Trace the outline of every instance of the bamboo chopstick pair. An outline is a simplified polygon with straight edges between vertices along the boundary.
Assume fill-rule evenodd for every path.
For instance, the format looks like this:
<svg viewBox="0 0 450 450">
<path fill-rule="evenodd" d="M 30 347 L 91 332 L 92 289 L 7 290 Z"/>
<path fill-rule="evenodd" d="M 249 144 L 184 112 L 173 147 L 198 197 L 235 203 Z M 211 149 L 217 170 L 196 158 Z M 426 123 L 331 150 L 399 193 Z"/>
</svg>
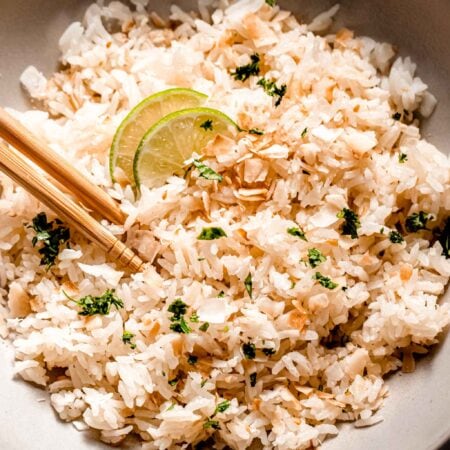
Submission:
<svg viewBox="0 0 450 450">
<path fill-rule="evenodd" d="M 63 187 L 77 198 L 79 202 L 114 223 L 123 224 L 125 216 L 116 202 L 101 189 L 92 183 L 59 155 L 53 151 L 4 110 L 0 107 L 0 137 L 10 144 L 13 148 L 0 141 L 0 170 L 44 204 L 55 212 L 58 216 L 76 229 L 87 238 L 124 266 L 128 266 L 133 271 L 138 271 L 142 268 L 143 262 L 136 254 L 98 222 L 84 209 L 59 189 Z M 52 181 L 36 170 L 27 158 L 32 161 L 57 182 Z"/>
</svg>

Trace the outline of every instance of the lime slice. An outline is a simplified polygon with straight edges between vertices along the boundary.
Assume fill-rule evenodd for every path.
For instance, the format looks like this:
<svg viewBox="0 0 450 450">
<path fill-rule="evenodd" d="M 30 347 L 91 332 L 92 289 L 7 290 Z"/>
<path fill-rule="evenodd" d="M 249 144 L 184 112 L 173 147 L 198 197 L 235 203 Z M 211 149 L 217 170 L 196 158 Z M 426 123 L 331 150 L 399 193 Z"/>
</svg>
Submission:
<svg viewBox="0 0 450 450">
<path fill-rule="evenodd" d="M 207 96 L 194 90 L 181 88 L 174 88 L 157 93 L 145 99 L 136 106 L 124 119 L 117 130 L 110 151 L 110 172 L 113 182 L 115 181 L 114 172 L 116 167 L 121 168 L 130 181 L 133 181 L 133 161 L 136 150 L 142 138 L 149 128 L 166 115 L 178 110 L 200 106 L 205 103 Z"/>
<path fill-rule="evenodd" d="M 223 113 L 215 109 L 200 107 L 201 108 L 188 109 L 172 113 L 162 119 L 151 128 L 146 134 L 139 145 L 133 164 L 135 181 L 137 186 L 143 184 L 149 187 L 156 187 L 164 184 L 168 177 L 172 175 L 183 175 L 184 162 L 191 157 L 194 152 L 200 153 L 208 143 L 218 135 L 233 137 L 238 133 L 239 128 L 235 122 Z"/>
</svg>

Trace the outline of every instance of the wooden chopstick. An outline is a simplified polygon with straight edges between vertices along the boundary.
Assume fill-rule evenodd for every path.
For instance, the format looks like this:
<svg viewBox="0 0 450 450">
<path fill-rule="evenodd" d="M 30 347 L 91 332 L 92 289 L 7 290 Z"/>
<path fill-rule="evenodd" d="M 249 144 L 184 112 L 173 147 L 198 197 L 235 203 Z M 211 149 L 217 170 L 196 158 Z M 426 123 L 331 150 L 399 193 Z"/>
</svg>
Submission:
<svg viewBox="0 0 450 450">
<path fill-rule="evenodd" d="M 0 169 L 12 179 L 40 201 L 55 212 L 58 216 L 70 224 L 113 258 L 137 273 L 142 267 L 143 262 L 136 254 L 87 213 L 83 208 L 79 206 L 65 194 L 60 191 L 47 179 L 41 174 L 16 150 L 0 142 Z"/>
<path fill-rule="evenodd" d="M 68 189 L 71 193 L 77 197 L 79 201 L 93 211 L 97 212 L 103 217 L 114 223 L 123 224 L 125 220 L 125 215 L 120 209 L 117 203 L 106 193 L 100 188 L 91 182 L 63 158 L 52 150 L 9 114 L 4 109 L 0 108 L 0 137 L 10 144 Z"/>
</svg>

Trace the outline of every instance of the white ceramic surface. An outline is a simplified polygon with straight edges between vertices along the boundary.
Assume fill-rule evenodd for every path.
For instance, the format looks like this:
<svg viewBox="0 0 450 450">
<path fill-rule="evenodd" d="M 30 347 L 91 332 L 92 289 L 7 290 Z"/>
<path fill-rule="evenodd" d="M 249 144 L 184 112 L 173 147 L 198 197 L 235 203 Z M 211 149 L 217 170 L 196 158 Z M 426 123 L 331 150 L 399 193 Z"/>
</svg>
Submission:
<svg viewBox="0 0 450 450">
<path fill-rule="evenodd" d="M 438 109 L 424 127 L 424 136 L 448 154 L 450 145 L 450 0 L 342 0 L 338 23 L 375 38 L 398 44 L 401 54 L 410 55 L 419 65 L 419 74 L 439 100 Z M 431 355 L 419 362 L 416 372 L 408 375 L 397 374 L 388 380 L 391 393 L 382 411 L 385 420 L 380 425 L 365 429 L 355 429 L 349 425 L 344 425 L 339 436 L 323 445 L 324 450 L 436 450 L 450 437 L 450 339 L 445 339 Z M 86 0 L 0 0 L 0 105 L 21 108 L 29 107 L 18 83 L 19 74 L 31 63 L 48 74 L 56 67 L 58 55 L 57 46 L 58 37 L 71 21 L 80 19 L 83 11 L 90 2 Z M 12 351 L 0 341 L 0 450 L 58 450 L 62 447 L 72 450 L 111 448 L 93 440 L 85 433 L 79 433 L 71 426 L 58 421 L 49 404 L 45 392 L 22 381 L 12 379 Z M 331 0 L 279 0 L 280 4 L 307 18 L 335 3 Z M 151 6 L 160 11 L 166 10 L 170 2 L 151 0 Z M 194 1 L 177 1 L 183 5 L 194 5 Z"/>
</svg>

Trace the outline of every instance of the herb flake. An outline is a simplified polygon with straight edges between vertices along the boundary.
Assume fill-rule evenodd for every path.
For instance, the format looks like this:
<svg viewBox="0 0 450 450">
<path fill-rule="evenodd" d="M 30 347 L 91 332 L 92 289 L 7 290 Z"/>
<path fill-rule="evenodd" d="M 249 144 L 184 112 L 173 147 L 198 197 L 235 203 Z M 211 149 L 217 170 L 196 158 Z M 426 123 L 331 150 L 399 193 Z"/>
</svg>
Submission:
<svg viewBox="0 0 450 450">
<path fill-rule="evenodd" d="M 408 155 L 406 154 L 401 152 L 400 154 L 399 152 L 398 159 L 399 163 L 403 164 L 404 163 L 407 161 L 408 157 Z"/>
<path fill-rule="evenodd" d="M 212 131 L 213 129 L 213 121 L 210 119 L 208 119 L 204 121 L 200 126 L 202 128 L 206 131 Z"/>
<path fill-rule="evenodd" d="M 216 406 L 215 411 L 212 417 L 213 417 L 219 413 L 223 413 L 224 412 L 229 408 L 231 404 L 230 401 L 226 400 L 225 400 L 221 402 Z"/>
<path fill-rule="evenodd" d="M 244 281 L 244 285 L 247 292 L 250 298 L 252 299 L 253 288 L 252 277 L 251 273 L 249 273 L 245 279 Z"/>
<path fill-rule="evenodd" d="M 41 256 L 40 264 L 45 266 L 48 271 L 55 263 L 56 258 L 59 254 L 60 246 L 67 243 L 70 239 L 70 230 L 66 227 L 62 226 L 62 222 L 58 219 L 48 222 L 46 214 L 42 211 L 32 219 L 32 224 L 28 227 L 33 229 L 36 233 L 32 240 L 33 248 L 40 242 L 43 246 L 37 251 Z"/>
<path fill-rule="evenodd" d="M 257 135 L 264 135 L 264 131 L 257 128 L 253 128 L 248 131 L 250 134 Z"/>
<path fill-rule="evenodd" d="M 170 326 L 171 330 L 181 334 L 188 334 L 193 331 L 192 330 L 189 326 L 185 320 L 184 316 L 183 316 L 178 320 L 180 321 L 173 322 Z"/>
<path fill-rule="evenodd" d="M 275 107 L 279 106 L 285 94 L 286 94 L 287 88 L 286 84 L 284 84 L 279 87 L 277 86 L 275 81 L 270 81 L 262 77 L 257 83 L 260 87 L 261 86 L 268 95 L 276 98 Z"/>
<path fill-rule="evenodd" d="M 187 304 L 183 302 L 180 298 L 176 298 L 169 306 L 168 311 L 173 314 L 171 321 L 175 321 L 180 320 L 182 316 L 186 313 L 188 306 Z"/>
<path fill-rule="evenodd" d="M 275 354 L 276 353 L 275 349 L 271 348 L 263 348 L 262 351 L 265 355 L 269 357 Z"/>
<path fill-rule="evenodd" d="M 207 331 L 210 325 L 208 322 L 204 322 L 199 328 L 200 331 L 205 332 Z"/>
<path fill-rule="evenodd" d="M 126 330 L 123 332 L 122 339 L 123 343 L 131 346 L 129 347 L 134 350 L 136 348 L 136 344 L 132 342 L 132 340 L 135 336 L 136 335 Z"/>
<path fill-rule="evenodd" d="M 204 422 L 203 427 L 205 429 L 209 429 L 220 430 L 220 426 L 218 421 L 217 420 L 213 420 L 209 419 L 208 420 Z"/>
<path fill-rule="evenodd" d="M 227 237 L 227 235 L 223 229 L 219 227 L 210 227 L 206 228 L 203 228 L 201 232 L 196 239 L 201 240 L 213 240 L 218 239 L 223 237 Z"/>
<path fill-rule="evenodd" d="M 251 61 L 249 64 L 238 67 L 230 75 L 236 80 L 244 82 L 245 81 L 252 76 L 259 75 L 260 71 L 260 55 L 256 53 L 250 56 Z"/>
<path fill-rule="evenodd" d="M 198 361 L 198 357 L 195 355 L 189 355 L 187 359 L 188 364 L 191 365 L 195 365 Z"/>
<path fill-rule="evenodd" d="M 249 343 L 244 343 L 242 346 L 242 350 L 245 358 L 251 360 L 255 358 L 256 356 L 256 347 L 254 343 L 248 342 Z"/>
<path fill-rule="evenodd" d="M 403 236 L 397 231 L 391 231 L 389 234 L 389 240 L 393 243 L 402 243 L 404 240 Z"/>
<path fill-rule="evenodd" d="M 251 373 L 249 379 L 250 377 L 250 385 L 251 387 L 255 387 L 257 382 L 257 374 L 258 373 L 255 372 Z"/>
<path fill-rule="evenodd" d="M 442 253 L 446 258 L 450 258 L 450 217 L 447 217 L 445 221 L 444 228 L 441 230 L 437 230 L 438 241 L 439 241 L 443 249 Z"/>
<path fill-rule="evenodd" d="M 201 162 L 197 160 L 193 160 L 193 165 L 197 168 L 199 172 L 199 176 L 208 180 L 221 182 L 223 179 L 222 175 L 219 174 L 209 167 Z"/>
<path fill-rule="evenodd" d="M 311 267 L 314 268 L 326 261 L 327 258 L 321 253 L 321 251 L 315 248 L 312 248 L 308 250 L 308 261 Z"/>
<path fill-rule="evenodd" d="M 120 298 L 116 296 L 114 289 L 107 289 L 104 294 L 100 296 L 96 296 L 88 295 L 78 300 L 74 300 L 74 299 L 70 297 L 63 291 L 64 295 L 70 300 L 76 303 L 82 310 L 77 313 L 82 316 L 104 315 L 108 315 L 111 311 L 111 307 L 114 306 L 118 310 L 124 306 L 123 302 Z"/>
<path fill-rule="evenodd" d="M 306 135 L 308 131 L 308 129 L 309 128 L 305 127 L 302 132 L 301 134 L 301 138 L 304 138 Z"/>
<path fill-rule="evenodd" d="M 405 224 L 407 231 L 411 233 L 420 231 L 421 230 L 426 230 L 427 221 L 431 220 L 431 216 L 427 213 L 423 211 L 418 212 L 420 213 L 414 213 L 406 218 Z"/>
<path fill-rule="evenodd" d="M 357 239 L 358 235 L 357 229 L 361 226 L 358 215 L 353 211 L 347 208 L 343 208 L 343 210 L 338 213 L 337 216 L 340 219 L 344 219 L 344 223 L 341 226 L 341 233 L 344 235 L 349 235 L 353 239 Z"/>
<path fill-rule="evenodd" d="M 276 5 L 277 1 L 278 0 L 265 0 L 265 3 L 272 7 L 274 7 Z"/>
<path fill-rule="evenodd" d="M 292 227 L 287 229 L 287 233 L 291 235 L 292 236 L 299 238 L 305 241 L 307 241 L 307 240 L 306 236 L 303 230 L 299 227 Z"/>
<path fill-rule="evenodd" d="M 338 285 L 337 283 L 333 282 L 330 278 L 323 275 L 319 272 L 316 272 L 314 276 L 313 277 L 314 280 L 316 280 L 324 287 L 331 290 L 335 289 Z"/>
</svg>

